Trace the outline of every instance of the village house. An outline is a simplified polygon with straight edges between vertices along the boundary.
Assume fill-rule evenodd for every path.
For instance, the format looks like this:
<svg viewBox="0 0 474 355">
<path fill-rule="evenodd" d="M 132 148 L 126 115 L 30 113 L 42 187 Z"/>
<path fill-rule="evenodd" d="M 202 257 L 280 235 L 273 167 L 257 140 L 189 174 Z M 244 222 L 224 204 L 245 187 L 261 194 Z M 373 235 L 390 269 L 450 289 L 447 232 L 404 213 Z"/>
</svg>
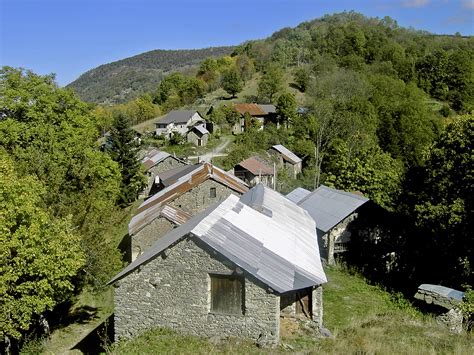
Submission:
<svg viewBox="0 0 474 355">
<path fill-rule="evenodd" d="M 261 105 L 250 103 L 241 103 L 237 104 L 233 104 L 235 109 L 241 116 L 240 122 L 236 123 L 231 131 L 235 134 L 241 133 L 245 131 L 245 116 L 246 114 L 256 121 L 260 124 L 260 129 L 263 129 L 263 127 L 267 122 L 269 120 L 274 117 L 276 110 L 274 105 Z"/>
<path fill-rule="evenodd" d="M 302 169 L 302 160 L 292 152 L 288 149 L 282 145 L 274 145 L 268 151 L 272 156 L 276 158 L 279 167 L 283 167 L 286 168 L 292 178 L 296 178 L 297 174 L 301 173 Z"/>
<path fill-rule="evenodd" d="M 158 175 L 163 172 L 178 167 L 187 166 L 187 163 L 180 159 L 166 152 L 156 149 L 152 149 L 143 157 L 142 161 L 142 165 L 147 177 L 147 186 L 141 195 L 141 197 L 147 197 L 151 194 L 156 192 L 155 180 Z"/>
<path fill-rule="evenodd" d="M 186 135 L 187 142 L 189 142 L 193 144 L 198 147 L 202 146 L 206 146 L 208 141 L 210 132 L 207 130 L 204 124 L 198 124 L 190 128 Z"/>
<path fill-rule="evenodd" d="M 364 196 L 331 188 L 322 185 L 310 193 L 305 193 L 303 188 L 297 192 L 293 191 L 286 196 L 289 198 L 307 211 L 316 222 L 319 248 L 321 257 L 330 265 L 335 264 L 335 254 L 345 252 L 352 233 L 350 224 L 357 218 L 359 209 L 370 200 Z M 303 196 L 299 200 L 297 195 Z"/>
<path fill-rule="evenodd" d="M 240 195 L 248 191 L 248 185 L 236 177 L 208 163 L 176 168 L 170 172 L 159 175 L 159 185 L 164 188 L 142 203 L 129 224 L 130 247 L 131 259 L 133 260 L 149 248 L 153 243 L 175 227 L 183 223 L 196 214 L 202 211 L 212 204 L 225 199 L 231 194 Z"/>
<path fill-rule="evenodd" d="M 231 337 L 248 338 L 269 344 L 278 343 L 280 336 L 280 317 L 299 318 L 313 323 L 316 328 L 322 326 L 323 306 L 321 285 L 327 281 L 318 252 L 315 222 L 306 211 L 276 192 L 259 184 L 240 198 L 231 194 L 224 200 L 209 207 L 160 239 L 146 252 L 115 276 L 108 284 L 114 284 L 114 326 L 116 340 L 133 337 L 149 329 L 160 327 L 172 328 L 185 334 L 209 337 Z"/>
<path fill-rule="evenodd" d="M 255 156 L 247 159 L 241 162 L 234 166 L 233 171 L 234 175 L 244 181 L 250 186 L 254 186 L 260 183 L 264 184 L 266 186 L 272 187 L 274 183 L 274 169 L 268 165 L 261 159 Z"/>
<path fill-rule="evenodd" d="M 193 127 L 197 125 L 203 125 L 205 128 L 205 120 L 201 117 L 197 111 L 193 110 L 172 110 L 164 117 L 156 123 L 156 128 L 155 132 L 157 136 L 164 136 L 169 139 L 174 132 L 178 133 L 183 136 L 185 136 L 189 130 Z"/>
</svg>

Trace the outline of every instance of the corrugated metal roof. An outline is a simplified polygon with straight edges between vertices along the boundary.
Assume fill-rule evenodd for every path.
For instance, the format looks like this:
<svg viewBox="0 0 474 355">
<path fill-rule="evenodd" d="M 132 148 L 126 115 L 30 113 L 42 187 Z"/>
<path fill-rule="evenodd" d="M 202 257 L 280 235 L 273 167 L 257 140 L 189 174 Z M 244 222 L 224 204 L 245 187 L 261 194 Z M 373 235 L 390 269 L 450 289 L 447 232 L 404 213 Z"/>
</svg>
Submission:
<svg viewBox="0 0 474 355">
<path fill-rule="evenodd" d="M 187 123 L 188 121 L 197 111 L 193 110 L 171 110 L 167 115 L 163 117 L 160 121 L 156 122 L 156 124 L 173 123 Z"/>
<path fill-rule="evenodd" d="M 146 252 L 111 280 L 112 283 L 162 251 L 189 233 L 198 238 L 271 288 L 280 293 L 312 286 L 327 282 L 321 263 L 315 230 L 316 224 L 306 211 L 276 192 L 260 184 L 240 198 L 231 195 L 221 203 L 212 207 L 171 232 L 157 242 Z"/>
<path fill-rule="evenodd" d="M 368 201 L 370 200 L 365 197 L 351 193 L 327 187 L 328 186 L 321 185 L 321 186 L 298 202 L 298 205 L 304 208 L 313 218 L 316 222 L 318 229 L 324 233 L 325 233 L 338 224 L 357 209 Z"/>
<path fill-rule="evenodd" d="M 238 165 L 252 173 L 252 174 L 256 176 L 261 175 L 273 175 L 274 173 L 273 169 L 269 166 L 264 163 L 256 157 L 251 157 L 237 164 Z"/>
<path fill-rule="evenodd" d="M 251 116 L 264 116 L 268 114 L 263 110 L 263 109 L 258 106 L 260 105 L 249 103 L 241 103 L 239 104 L 234 104 L 234 107 L 236 111 L 243 115 L 248 112 Z"/>
<path fill-rule="evenodd" d="M 181 225 L 185 223 L 189 220 L 191 219 L 192 215 L 178 208 L 165 204 L 160 212 L 160 215 L 177 225 Z"/>
<path fill-rule="evenodd" d="M 311 191 L 305 189 L 300 187 L 298 187 L 286 195 L 286 197 L 290 200 L 295 203 L 297 203 L 303 199 L 305 197 L 311 193 Z"/>
<path fill-rule="evenodd" d="M 200 133 L 202 135 L 209 134 L 209 131 L 202 125 L 197 125 L 193 127 L 193 129 Z"/>
<path fill-rule="evenodd" d="M 283 155 L 284 159 L 291 162 L 291 163 L 296 164 L 302 162 L 302 160 L 292 152 L 288 149 L 282 145 L 274 145 L 272 148 L 276 150 Z"/>
<path fill-rule="evenodd" d="M 276 109 L 275 105 L 269 104 L 259 104 L 258 106 L 267 114 L 271 114 L 276 113 Z"/>
<path fill-rule="evenodd" d="M 167 158 L 171 156 L 170 154 L 164 151 L 161 151 L 157 149 L 152 149 L 142 160 L 142 164 L 146 170 L 148 170 L 162 161 Z"/>
<path fill-rule="evenodd" d="M 248 189 L 248 185 L 244 182 L 236 177 L 209 163 L 198 164 L 197 168 L 180 177 L 171 185 L 160 191 L 142 203 L 137 210 L 136 214 L 131 220 L 129 224 L 129 234 L 133 235 L 150 223 L 159 216 L 163 205 L 168 202 L 173 200 L 205 181 L 211 179 L 221 183 L 240 193 L 245 193 Z"/>
</svg>

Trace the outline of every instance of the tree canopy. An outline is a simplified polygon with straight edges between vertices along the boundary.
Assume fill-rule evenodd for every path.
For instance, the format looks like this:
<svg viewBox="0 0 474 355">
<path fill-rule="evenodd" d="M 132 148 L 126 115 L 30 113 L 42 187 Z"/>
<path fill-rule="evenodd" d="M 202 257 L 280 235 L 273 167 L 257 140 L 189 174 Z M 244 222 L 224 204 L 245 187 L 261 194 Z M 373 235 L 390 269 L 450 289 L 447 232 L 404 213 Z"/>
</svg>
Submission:
<svg viewBox="0 0 474 355">
<path fill-rule="evenodd" d="M 74 281 L 78 272 L 85 264 L 85 254 L 80 245 L 80 238 L 75 231 L 70 218 L 55 218 L 51 216 L 43 201 L 46 194 L 45 186 L 36 177 L 19 175 L 15 170 L 13 161 L 4 150 L 0 150 L 0 246 L 0 306 L 0 337 L 6 336 L 18 339 L 38 316 L 46 310 L 52 310 L 55 305 L 67 299 L 74 289 Z"/>
</svg>

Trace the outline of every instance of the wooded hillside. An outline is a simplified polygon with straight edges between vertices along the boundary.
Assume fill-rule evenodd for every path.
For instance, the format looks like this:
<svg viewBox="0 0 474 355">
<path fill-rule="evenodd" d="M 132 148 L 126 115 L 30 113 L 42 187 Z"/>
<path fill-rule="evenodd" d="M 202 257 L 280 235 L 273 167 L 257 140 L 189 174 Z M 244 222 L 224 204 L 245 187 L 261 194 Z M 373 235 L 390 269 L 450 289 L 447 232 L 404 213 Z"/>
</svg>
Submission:
<svg viewBox="0 0 474 355">
<path fill-rule="evenodd" d="M 101 103 L 119 103 L 134 98 L 147 91 L 153 91 L 166 74 L 173 71 L 186 71 L 197 65 L 206 58 L 223 56 L 232 52 L 233 47 L 213 47 L 204 49 L 190 50 L 154 50 L 97 67 L 83 74 L 67 86 L 75 90 L 81 99 L 88 102 Z"/>
</svg>

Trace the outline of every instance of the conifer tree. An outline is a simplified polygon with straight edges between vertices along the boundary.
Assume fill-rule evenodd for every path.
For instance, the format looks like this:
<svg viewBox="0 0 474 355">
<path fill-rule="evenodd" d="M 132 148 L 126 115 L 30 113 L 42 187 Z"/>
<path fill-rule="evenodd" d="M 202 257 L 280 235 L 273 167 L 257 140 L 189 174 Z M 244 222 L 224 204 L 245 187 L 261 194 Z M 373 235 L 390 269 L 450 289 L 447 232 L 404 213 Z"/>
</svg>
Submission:
<svg viewBox="0 0 474 355">
<path fill-rule="evenodd" d="M 139 161 L 137 156 L 138 152 L 138 142 L 136 141 L 134 132 L 130 127 L 129 120 L 120 112 L 115 118 L 111 133 L 107 142 L 107 150 L 113 160 L 117 162 L 121 171 L 122 180 L 121 181 L 121 190 L 118 203 L 121 205 L 125 205 L 133 201 L 137 198 L 138 194 L 145 186 L 145 178 Z"/>
</svg>

